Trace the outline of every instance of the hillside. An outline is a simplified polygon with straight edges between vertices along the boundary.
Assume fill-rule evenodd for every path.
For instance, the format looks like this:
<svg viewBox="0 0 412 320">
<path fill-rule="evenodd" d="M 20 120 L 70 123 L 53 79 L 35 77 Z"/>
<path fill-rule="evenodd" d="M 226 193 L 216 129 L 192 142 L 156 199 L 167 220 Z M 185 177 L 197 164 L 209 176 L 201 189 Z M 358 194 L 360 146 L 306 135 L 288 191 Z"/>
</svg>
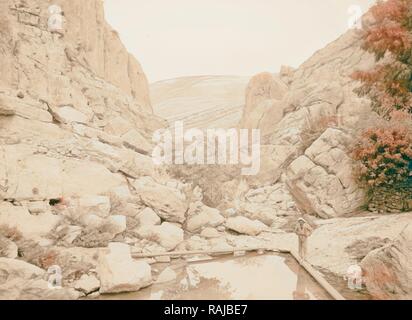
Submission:
<svg viewBox="0 0 412 320">
<path fill-rule="evenodd" d="M 186 77 L 162 81 L 151 84 L 150 87 L 154 113 L 166 119 L 170 122 L 179 121 L 184 121 L 186 128 L 230 128 L 236 126 L 240 118 L 245 101 L 244 96 L 245 89 L 249 80 L 249 77 L 221 76 L 201 76 L 197 77 Z"/>
</svg>

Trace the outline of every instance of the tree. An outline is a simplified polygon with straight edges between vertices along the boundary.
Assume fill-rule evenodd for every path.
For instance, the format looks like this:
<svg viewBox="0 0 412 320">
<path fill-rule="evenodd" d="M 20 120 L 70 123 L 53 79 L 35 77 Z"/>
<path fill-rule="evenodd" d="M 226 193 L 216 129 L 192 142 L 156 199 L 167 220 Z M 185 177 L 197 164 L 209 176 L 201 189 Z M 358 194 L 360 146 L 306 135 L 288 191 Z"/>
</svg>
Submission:
<svg viewBox="0 0 412 320">
<path fill-rule="evenodd" d="M 369 188 L 378 188 L 382 186 L 395 186 L 410 181 L 412 165 L 412 51 L 412 0 L 388 0 L 379 2 L 369 11 L 374 21 L 366 26 L 362 32 L 362 48 L 375 55 L 376 63 L 372 69 L 365 71 L 357 71 L 352 76 L 363 84 L 355 91 L 361 96 L 368 96 L 372 102 L 372 107 L 384 120 L 378 121 L 371 127 L 363 131 L 353 153 L 354 157 L 360 164 L 358 175 L 360 181 Z"/>
<path fill-rule="evenodd" d="M 364 29 L 362 36 L 363 43 L 361 48 L 375 55 L 377 63 L 371 70 L 363 71 L 358 71 L 353 74 L 353 78 L 362 82 L 362 86 L 355 90 L 361 96 L 368 96 L 372 102 L 372 108 L 379 114 L 387 119 L 391 118 L 392 111 L 399 110 L 412 114 L 412 0 L 388 0 L 386 1 L 379 1 L 371 10 L 371 14 L 374 19 L 374 23 Z"/>
</svg>

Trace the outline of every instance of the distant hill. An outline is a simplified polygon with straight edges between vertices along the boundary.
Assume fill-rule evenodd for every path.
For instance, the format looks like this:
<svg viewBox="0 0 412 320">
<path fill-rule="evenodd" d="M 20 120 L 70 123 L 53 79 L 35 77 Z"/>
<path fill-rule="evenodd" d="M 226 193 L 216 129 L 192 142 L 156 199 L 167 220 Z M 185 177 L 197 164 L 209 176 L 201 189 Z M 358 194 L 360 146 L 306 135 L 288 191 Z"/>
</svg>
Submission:
<svg viewBox="0 0 412 320">
<path fill-rule="evenodd" d="M 183 120 L 186 128 L 208 128 L 212 127 L 217 128 L 226 128 L 235 127 L 241 118 L 243 107 L 245 103 L 245 90 L 250 79 L 249 77 L 226 76 L 195 76 L 191 77 L 185 77 L 157 82 L 151 85 L 151 97 L 155 114 L 167 119 L 170 122 Z"/>
</svg>

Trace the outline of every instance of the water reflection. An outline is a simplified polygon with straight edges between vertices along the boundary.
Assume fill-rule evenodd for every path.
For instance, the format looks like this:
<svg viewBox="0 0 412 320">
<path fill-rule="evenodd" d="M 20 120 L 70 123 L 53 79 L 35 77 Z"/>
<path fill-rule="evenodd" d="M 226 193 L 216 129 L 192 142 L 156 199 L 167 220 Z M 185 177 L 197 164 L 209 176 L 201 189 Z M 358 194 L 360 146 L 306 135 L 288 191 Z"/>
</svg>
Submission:
<svg viewBox="0 0 412 320">
<path fill-rule="evenodd" d="M 178 275 L 177 279 L 170 283 L 155 285 L 135 293 L 103 297 L 110 299 L 127 299 L 184 300 L 191 299 L 196 300 L 200 299 L 231 300 L 235 299 L 244 300 L 297 300 L 330 299 L 328 295 L 299 265 L 291 256 L 266 255 L 251 255 L 242 257 L 229 257 L 211 261 L 177 265 L 173 266 Z"/>
</svg>

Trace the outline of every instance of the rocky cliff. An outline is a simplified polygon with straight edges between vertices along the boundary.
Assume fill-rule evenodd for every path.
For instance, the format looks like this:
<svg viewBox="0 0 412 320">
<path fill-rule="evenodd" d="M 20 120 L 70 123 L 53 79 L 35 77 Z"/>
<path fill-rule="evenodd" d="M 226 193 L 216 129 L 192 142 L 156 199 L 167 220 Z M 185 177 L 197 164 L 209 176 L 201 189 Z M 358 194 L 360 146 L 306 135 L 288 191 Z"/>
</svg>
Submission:
<svg viewBox="0 0 412 320">
<path fill-rule="evenodd" d="M 183 196 L 176 188 L 165 188 L 161 200 L 154 195 L 163 186 L 154 182 L 149 186 L 143 183 L 133 186 L 134 180 L 143 177 L 155 177 L 156 173 L 151 158 L 151 141 L 153 131 L 166 125 L 165 121 L 153 115 L 146 78 L 137 60 L 127 52 L 116 32 L 104 21 L 103 2 L 99 0 L 78 1 L 16 0 L 0 0 L 0 58 L 2 62 L 0 77 L 0 268 L 7 276 L 0 279 L 0 296 L 10 298 L 66 298 L 97 291 L 92 284 L 98 282 L 91 271 L 98 263 L 99 247 L 105 247 L 117 236 L 140 225 L 134 217 L 147 207 L 143 203 L 159 208 L 159 214 L 176 222 L 174 214 L 169 207 L 170 203 L 180 216 L 186 212 Z M 122 290 L 122 285 L 135 289 L 151 280 L 149 265 L 129 274 L 136 282 L 128 283 L 130 279 L 112 279 L 109 275 L 113 269 L 122 267 L 112 263 L 114 253 L 106 259 L 104 251 L 101 258 L 99 275 L 104 292 Z M 75 288 L 74 282 L 82 277 L 79 287 L 92 286 L 88 292 L 68 290 L 49 291 L 46 271 L 52 264 L 62 267 L 65 288 Z M 131 262 L 129 247 L 113 247 L 126 263 Z M 50 28 L 52 14 L 57 14 L 63 23 L 61 28 Z M 141 220 L 148 214 L 158 217 L 156 213 L 146 211 Z M 116 241 L 125 242 L 124 234 Z M 60 6 L 62 11 L 55 8 L 51 4 Z M 179 235 L 183 229 L 175 227 Z"/>
<path fill-rule="evenodd" d="M 152 131 L 165 125 L 164 121 L 152 114 L 147 81 L 137 61 L 126 51 L 118 36 L 105 22 L 102 1 L 59 1 L 64 15 L 63 32 L 49 32 L 49 1 L 1 1 L 2 27 L 0 52 L 3 63 L 0 77 L 1 151 L 2 164 L 1 175 L 1 197 L 10 201 L 43 200 L 65 196 L 100 193 L 111 187 L 125 182 L 124 174 L 135 177 L 153 170 L 149 156 Z"/>
<path fill-rule="evenodd" d="M 374 59 L 360 48 L 359 34 L 355 31 L 350 31 L 337 40 L 318 52 L 296 70 L 283 67 L 279 75 L 263 74 L 255 76 L 249 84 L 246 104 L 241 126 L 261 129 L 264 143 L 261 173 L 250 182 L 256 185 L 272 184 L 278 182 L 285 183 L 302 211 L 326 218 L 344 215 L 355 211 L 362 205 L 364 200 L 362 191 L 358 188 L 351 174 L 353 166 L 347 151 L 350 146 L 351 134 L 369 109 L 369 102 L 358 98 L 353 90 L 357 84 L 349 78 L 356 69 L 366 68 L 373 63 Z"/>
</svg>

